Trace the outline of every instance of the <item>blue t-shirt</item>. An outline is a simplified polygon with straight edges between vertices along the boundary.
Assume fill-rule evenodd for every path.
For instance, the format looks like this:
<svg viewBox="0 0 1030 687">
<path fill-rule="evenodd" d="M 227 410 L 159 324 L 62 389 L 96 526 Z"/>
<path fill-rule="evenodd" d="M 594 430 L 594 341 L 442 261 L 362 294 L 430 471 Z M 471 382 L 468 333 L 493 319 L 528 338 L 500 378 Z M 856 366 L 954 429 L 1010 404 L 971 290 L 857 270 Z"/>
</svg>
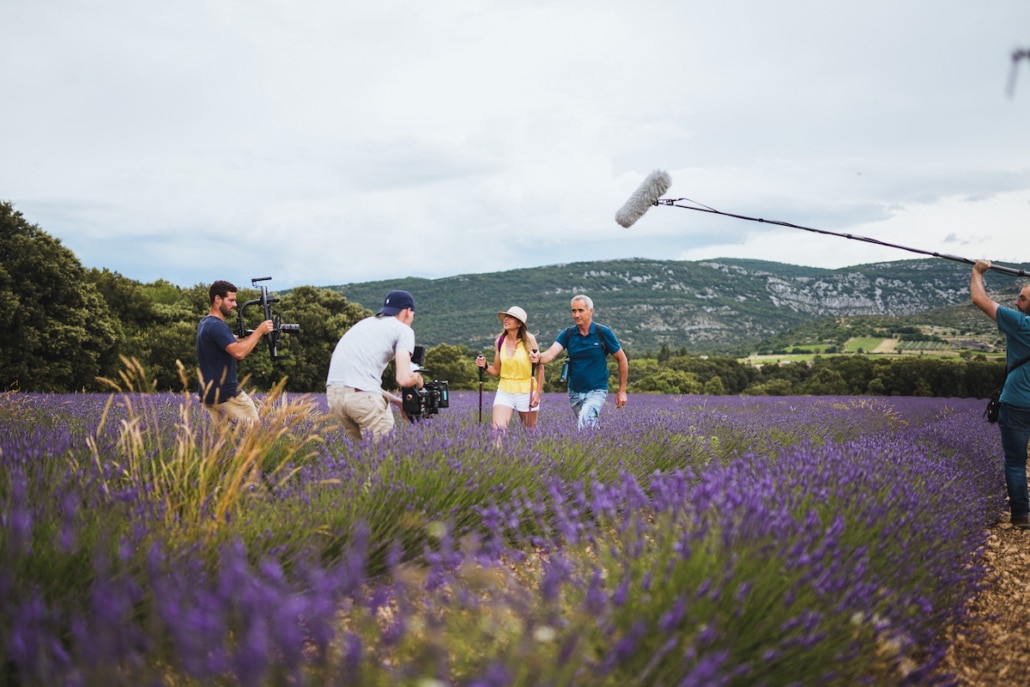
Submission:
<svg viewBox="0 0 1030 687">
<path fill-rule="evenodd" d="M 620 350 L 621 346 L 613 331 L 609 328 L 592 322 L 586 336 L 580 335 L 578 327 L 574 326 L 563 330 L 554 340 L 567 350 L 569 359 L 568 386 L 569 390 L 579 392 L 598 390 L 608 390 L 609 375 L 606 358 L 608 354 L 614 354 Z"/>
<path fill-rule="evenodd" d="M 207 404 L 223 403 L 238 395 L 236 361 L 225 349 L 236 340 L 228 324 L 218 317 L 207 315 L 198 324 L 196 340 L 196 351 L 201 377 L 198 383 L 198 394 L 203 402 Z"/>
<path fill-rule="evenodd" d="M 1006 335 L 1006 363 L 1009 368 L 1030 356 L 1030 317 L 1015 309 L 999 305 L 996 315 L 997 328 Z M 1030 409 L 1030 362 L 1026 362 L 1008 374 L 1000 399 L 1004 403 L 1021 408 Z"/>
</svg>

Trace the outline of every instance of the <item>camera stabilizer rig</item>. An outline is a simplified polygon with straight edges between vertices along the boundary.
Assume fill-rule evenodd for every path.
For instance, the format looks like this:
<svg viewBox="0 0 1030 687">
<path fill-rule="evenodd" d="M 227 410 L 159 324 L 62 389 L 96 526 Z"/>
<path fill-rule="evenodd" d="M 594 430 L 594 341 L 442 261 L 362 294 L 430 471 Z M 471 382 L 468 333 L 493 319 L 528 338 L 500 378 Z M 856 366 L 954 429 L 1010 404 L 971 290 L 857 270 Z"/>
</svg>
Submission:
<svg viewBox="0 0 1030 687">
<path fill-rule="evenodd" d="M 414 387 L 406 387 L 402 389 L 402 407 L 410 422 L 414 422 L 438 413 L 440 408 L 449 408 L 449 396 L 448 381 L 435 380 L 430 382 L 425 382 L 422 388 Z M 415 346 L 414 352 L 412 356 L 412 369 L 416 372 L 429 372 L 423 367 L 425 351 L 423 346 Z"/>
<path fill-rule="evenodd" d="M 258 282 L 271 280 L 271 277 L 252 278 L 252 286 L 260 289 L 260 297 L 246 302 L 239 307 L 237 315 L 237 328 L 239 337 L 244 338 L 255 330 L 245 328 L 244 314 L 247 308 L 254 305 L 260 305 L 262 313 L 263 320 L 272 320 L 274 325 L 271 333 L 265 335 L 272 361 L 288 358 L 289 354 L 282 354 L 278 353 L 280 337 L 282 333 L 297 334 L 300 330 L 301 325 L 282 323 L 280 314 L 272 308 L 272 304 L 280 302 L 278 297 L 269 296 L 267 287 L 262 285 L 258 288 Z"/>
</svg>

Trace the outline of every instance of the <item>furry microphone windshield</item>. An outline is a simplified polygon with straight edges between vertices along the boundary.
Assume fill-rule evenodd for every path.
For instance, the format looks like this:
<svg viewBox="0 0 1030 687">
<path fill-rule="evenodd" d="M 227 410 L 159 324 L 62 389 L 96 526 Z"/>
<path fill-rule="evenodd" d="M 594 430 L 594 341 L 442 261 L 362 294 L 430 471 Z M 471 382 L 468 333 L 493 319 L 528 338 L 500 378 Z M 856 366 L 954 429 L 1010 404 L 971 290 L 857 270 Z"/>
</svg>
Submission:
<svg viewBox="0 0 1030 687">
<path fill-rule="evenodd" d="M 797 229 L 815 233 L 834 236 L 946 259 L 975 266 L 976 261 L 968 258 L 899 245 L 864 236 L 802 226 L 782 221 L 772 220 L 720 211 L 687 198 L 665 199 L 660 198 L 671 185 L 671 179 L 668 173 L 662 170 L 655 170 L 640 185 L 615 216 L 616 221 L 623 227 L 628 228 L 641 218 L 651 206 L 660 205 L 669 206 L 766 224 Z M 1030 273 L 1021 269 L 992 264 L 990 269 L 1006 274 L 1023 277 L 1030 277 Z"/>
<path fill-rule="evenodd" d="M 654 170 L 641 184 L 633 194 L 615 215 L 616 222 L 625 228 L 629 228 L 646 213 L 650 207 L 658 204 L 658 200 L 668 189 L 671 185 L 671 177 L 665 170 Z"/>
</svg>

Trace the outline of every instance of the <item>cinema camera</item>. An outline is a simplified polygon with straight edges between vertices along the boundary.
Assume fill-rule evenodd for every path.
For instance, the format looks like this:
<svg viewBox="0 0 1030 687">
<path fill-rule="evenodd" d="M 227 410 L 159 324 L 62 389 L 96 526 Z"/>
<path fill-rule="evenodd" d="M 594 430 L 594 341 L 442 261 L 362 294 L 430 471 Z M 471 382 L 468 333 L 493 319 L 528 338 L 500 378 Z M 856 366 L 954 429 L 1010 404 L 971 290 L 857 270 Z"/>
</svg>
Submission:
<svg viewBox="0 0 1030 687">
<path fill-rule="evenodd" d="M 263 320 L 273 320 L 273 331 L 264 336 L 268 346 L 272 361 L 288 358 L 289 354 L 280 354 L 278 350 L 281 333 L 294 334 L 299 333 L 301 325 L 282 323 L 280 314 L 272 308 L 272 304 L 278 303 L 281 299 L 269 295 L 267 287 L 262 285 L 258 288 L 258 282 L 271 280 L 271 277 L 252 278 L 252 286 L 260 289 L 260 297 L 246 302 L 239 307 L 237 315 L 237 331 L 239 338 L 244 338 L 255 330 L 245 328 L 244 314 L 247 308 L 258 304 L 261 308 Z"/>
<path fill-rule="evenodd" d="M 449 396 L 448 381 L 435 380 L 430 382 L 425 382 L 422 388 L 414 387 L 407 387 L 402 389 L 402 407 L 409 420 L 413 422 L 439 413 L 439 409 L 449 407 Z M 427 373 L 427 369 L 423 367 L 425 351 L 423 346 L 416 346 L 412 358 L 412 369 L 416 372 Z"/>
</svg>

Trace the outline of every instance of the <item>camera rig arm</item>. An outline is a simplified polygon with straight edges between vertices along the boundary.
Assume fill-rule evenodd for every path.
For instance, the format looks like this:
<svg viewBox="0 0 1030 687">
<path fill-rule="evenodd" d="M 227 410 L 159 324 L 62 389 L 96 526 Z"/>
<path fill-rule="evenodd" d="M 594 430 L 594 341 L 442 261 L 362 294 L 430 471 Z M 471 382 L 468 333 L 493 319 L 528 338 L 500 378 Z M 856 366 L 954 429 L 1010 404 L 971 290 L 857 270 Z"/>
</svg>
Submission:
<svg viewBox="0 0 1030 687">
<path fill-rule="evenodd" d="M 239 306 L 237 317 L 237 324 L 238 336 L 242 338 L 254 332 L 245 326 L 245 312 L 248 307 L 256 305 L 260 306 L 264 320 L 270 320 L 274 323 L 272 331 L 264 336 L 272 361 L 288 358 L 289 354 L 280 354 L 278 350 L 280 339 L 282 333 L 299 333 L 301 327 L 297 324 L 285 324 L 281 322 L 281 315 L 271 307 L 280 301 L 279 297 L 269 295 L 267 287 L 263 284 L 259 287 L 257 282 L 268 281 L 271 277 L 252 278 L 252 286 L 260 289 L 260 297 L 246 302 Z"/>
</svg>

